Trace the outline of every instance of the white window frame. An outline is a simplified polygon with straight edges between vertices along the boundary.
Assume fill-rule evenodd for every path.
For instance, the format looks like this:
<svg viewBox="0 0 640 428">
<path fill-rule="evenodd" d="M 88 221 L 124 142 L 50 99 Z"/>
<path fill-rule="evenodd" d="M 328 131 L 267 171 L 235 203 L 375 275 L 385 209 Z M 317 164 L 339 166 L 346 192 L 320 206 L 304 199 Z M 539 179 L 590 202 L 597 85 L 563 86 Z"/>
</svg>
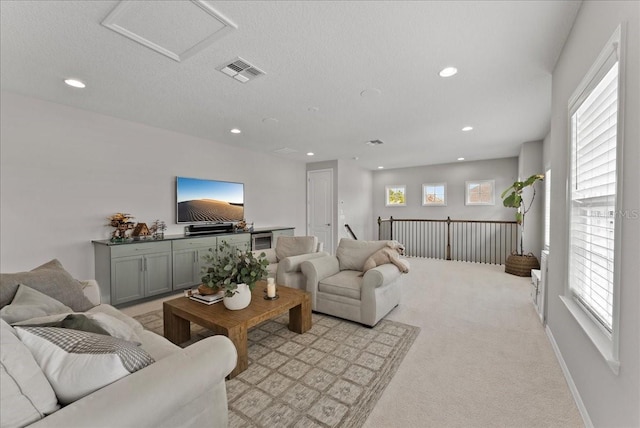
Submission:
<svg viewBox="0 0 640 428">
<path fill-rule="evenodd" d="M 550 250 L 550 240 L 551 206 L 551 168 L 547 168 L 545 172 L 544 185 L 544 229 L 543 250 Z"/>
<path fill-rule="evenodd" d="M 447 187 L 446 183 L 426 183 L 422 185 L 422 206 L 447 206 Z M 427 201 L 427 189 L 430 187 L 443 187 L 443 198 L 442 202 L 431 202 Z"/>
<path fill-rule="evenodd" d="M 569 101 L 568 119 L 569 131 L 568 157 L 567 172 L 569 176 L 569 186 L 572 185 L 571 163 L 572 159 L 571 124 L 573 114 L 610 69 L 613 64 L 609 65 L 612 55 L 617 55 L 618 67 L 618 98 L 616 140 L 616 212 L 620 212 L 622 204 L 622 178 L 624 98 L 624 44 L 625 31 L 621 24 L 615 31 Z M 570 281 L 571 269 L 567 269 L 564 290 L 564 295 L 559 297 L 606 361 L 612 371 L 617 375 L 620 367 L 619 354 L 619 316 L 621 244 L 623 235 L 621 221 L 616 221 L 614 225 L 614 253 L 612 311 L 612 331 L 610 332 L 575 298 L 570 288 Z M 567 194 L 567 216 L 566 220 L 567 230 L 566 240 L 567 244 L 567 256 L 569 261 L 571 256 L 570 240 L 571 228 L 571 193 L 570 188 Z"/>
<path fill-rule="evenodd" d="M 385 187 L 385 206 L 388 207 L 399 207 L 406 206 L 407 197 L 406 186 L 407 185 L 388 185 L 386 186 Z M 399 190 L 401 189 L 404 195 L 404 203 L 391 203 L 389 197 L 391 189 L 392 190 Z"/>
<path fill-rule="evenodd" d="M 495 180 L 470 180 L 465 182 L 465 205 L 476 206 L 484 206 L 495 205 Z M 474 202 L 470 201 L 470 186 L 475 184 L 479 185 L 486 184 L 491 184 L 491 202 Z"/>
</svg>

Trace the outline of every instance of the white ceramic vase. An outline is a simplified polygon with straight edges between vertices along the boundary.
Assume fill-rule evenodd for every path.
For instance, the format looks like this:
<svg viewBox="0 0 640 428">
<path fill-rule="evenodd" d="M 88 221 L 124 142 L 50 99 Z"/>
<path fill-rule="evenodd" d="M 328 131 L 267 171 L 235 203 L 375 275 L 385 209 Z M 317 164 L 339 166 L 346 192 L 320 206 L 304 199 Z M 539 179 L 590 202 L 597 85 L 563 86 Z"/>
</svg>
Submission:
<svg viewBox="0 0 640 428">
<path fill-rule="evenodd" d="M 224 297 L 223 302 L 226 308 L 230 310 L 240 310 L 246 308 L 250 304 L 251 300 L 252 293 L 247 284 L 238 284 L 237 288 L 237 292 L 231 297 Z"/>
</svg>

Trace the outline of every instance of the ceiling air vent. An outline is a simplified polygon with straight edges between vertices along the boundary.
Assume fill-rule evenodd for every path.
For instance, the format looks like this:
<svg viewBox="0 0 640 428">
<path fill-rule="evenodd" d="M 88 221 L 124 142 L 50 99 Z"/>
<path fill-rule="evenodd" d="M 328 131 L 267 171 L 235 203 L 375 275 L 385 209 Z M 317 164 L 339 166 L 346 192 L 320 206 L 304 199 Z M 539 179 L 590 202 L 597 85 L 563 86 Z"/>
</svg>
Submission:
<svg viewBox="0 0 640 428">
<path fill-rule="evenodd" d="M 378 146 L 384 144 L 381 140 L 369 140 L 371 141 L 367 141 L 366 144 L 373 147 Z"/>
<path fill-rule="evenodd" d="M 217 69 L 227 75 L 242 83 L 245 83 L 267 73 L 254 66 L 247 61 L 239 57 L 220 66 Z"/>
</svg>

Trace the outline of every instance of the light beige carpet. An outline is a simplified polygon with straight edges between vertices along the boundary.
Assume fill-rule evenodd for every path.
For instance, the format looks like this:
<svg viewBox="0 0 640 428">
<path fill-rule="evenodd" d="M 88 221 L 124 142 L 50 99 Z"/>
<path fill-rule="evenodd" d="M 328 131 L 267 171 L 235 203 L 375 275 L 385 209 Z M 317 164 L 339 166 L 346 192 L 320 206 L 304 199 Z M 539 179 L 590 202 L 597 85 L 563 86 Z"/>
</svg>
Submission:
<svg viewBox="0 0 640 428">
<path fill-rule="evenodd" d="M 505 274 L 502 266 L 427 259 L 410 258 L 411 272 L 405 277 L 401 302 L 385 319 L 419 326 L 421 331 L 364 424 L 366 428 L 402 428 L 407 427 L 462 428 L 507 427 L 511 428 L 554 427 L 562 428 L 581 427 L 583 423 L 554 354 L 529 298 L 530 279 Z M 134 314 L 138 308 L 132 307 L 127 313 Z"/>
<path fill-rule="evenodd" d="M 504 266 L 426 259 L 410 258 L 411 271 L 406 277 L 401 304 L 385 318 L 420 326 L 420 334 L 365 424 L 367 428 L 415 427 L 460 428 L 503 427 L 523 428 L 536 427 L 582 427 L 583 423 L 547 337 L 529 297 L 530 279 L 504 274 Z"/>
<path fill-rule="evenodd" d="M 304 334 L 293 333 L 287 328 L 288 314 L 262 324 L 248 331 L 249 368 L 227 383 L 230 428 L 329 427 L 361 427 L 391 379 L 419 332 L 419 328 L 390 320 L 382 320 L 373 328 L 324 315 L 312 314 L 313 327 Z M 162 334 L 162 309 L 135 317 L 148 329 Z M 192 339 L 181 346 L 186 346 L 213 333 L 192 323 Z"/>
</svg>

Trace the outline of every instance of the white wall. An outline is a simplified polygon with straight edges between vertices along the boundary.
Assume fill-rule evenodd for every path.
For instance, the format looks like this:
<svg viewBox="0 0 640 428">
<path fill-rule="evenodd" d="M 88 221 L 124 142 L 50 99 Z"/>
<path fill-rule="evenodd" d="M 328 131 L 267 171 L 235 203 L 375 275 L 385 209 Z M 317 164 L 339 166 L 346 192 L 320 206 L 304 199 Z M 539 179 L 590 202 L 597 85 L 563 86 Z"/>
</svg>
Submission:
<svg viewBox="0 0 640 428">
<path fill-rule="evenodd" d="M 373 171 L 373 218 L 382 217 L 429 219 L 446 219 L 448 215 L 451 219 L 463 220 L 515 220 L 515 210 L 503 206 L 499 195 L 516 180 L 518 175 L 518 158 L 504 158 L 491 160 L 466 162 L 386 170 Z M 495 206 L 465 206 L 465 181 L 491 179 L 495 180 Z M 427 207 L 422 206 L 422 184 L 447 182 L 447 206 Z M 385 207 L 385 185 L 407 185 L 407 205 L 403 207 Z M 378 236 L 377 223 L 374 222 L 374 238 Z"/>
<path fill-rule="evenodd" d="M 527 207 L 530 207 L 525 217 L 523 250 L 525 254 L 532 253 L 539 259 L 541 253 L 544 235 L 543 227 L 544 205 L 544 183 L 538 182 L 535 185 L 535 197 L 534 190 L 530 187 L 523 190 L 523 199 Z M 525 180 L 529 177 L 535 174 L 544 174 L 543 163 L 543 141 L 537 141 L 535 142 L 527 142 L 522 144 L 519 158 L 519 172 L 520 180 Z M 532 196 L 534 198 L 531 203 Z"/>
<path fill-rule="evenodd" d="M 235 148 L 210 141 L 90 112 L 8 93 L 1 94 L 0 178 L 1 199 L 0 210 L 0 271 L 11 272 L 31 269 L 55 257 L 77 278 L 94 278 L 93 246 L 90 241 L 108 238 L 112 229 L 106 226 L 106 217 L 116 212 L 126 212 L 135 215 L 137 221 L 149 223 L 156 219 L 165 220 L 169 227 L 167 234 L 182 234 L 184 229 L 175 222 L 175 176 L 181 176 L 242 182 L 245 186 L 245 215 L 248 222 L 254 222 L 256 226 L 294 226 L 297 234 L 305 234 L 305 164 Z"/>
<path fill-rule="evenodd" d="M 338 238 L 351 238 L 344 225 L 348 223 L 358 239 L 365 240 L 378 239 L 376 234 L 375 239 L 372 234 L 374 219 L 372 215 L 372 198 L 373 192 L 372 171 L 363 169 L 357 165 L 357 163 L 351 160 L 338 160 L 338 204 L 337 206 L 339 223 L 338 234 Z"/>
<path fill-rule="evenodd" d="M 546 170 L 550 168 L 551 164 L 551 151 L 550 134 L 547 134 L 543 141 L 543 160 L 542 158 L 544 172 L 546 172 Z"/>
<path fill-rule="evenodd" d="M 553 74 L 552 97 L 552 118 L 549 144 L 552 175 L 551 233 L 548 296 L 548 326 L 553 335 L 590 419 L 595 427 L 640 427 L 640 289 L 639 285 L 640 237 L 640 177 L 638 165 L 640 158 L 640 3 L 636 1 L 584 1 Z M 624 148 L 622 180 L 622 209 L 628 216 L 617 216 L 616 221 L 622 229 L 622 241 L 620 281 L 619 375 L 614 374 L 603 358 L 558 297 L 563 292 L 567 279 L 567 238 L 566 217 L 568 206 L 566 199 L 566 184 L 568 173 L 568 100 L 594 62 L 620 22 L 626 22 L 626 89 L 624 93 Z"/>
</svg>

